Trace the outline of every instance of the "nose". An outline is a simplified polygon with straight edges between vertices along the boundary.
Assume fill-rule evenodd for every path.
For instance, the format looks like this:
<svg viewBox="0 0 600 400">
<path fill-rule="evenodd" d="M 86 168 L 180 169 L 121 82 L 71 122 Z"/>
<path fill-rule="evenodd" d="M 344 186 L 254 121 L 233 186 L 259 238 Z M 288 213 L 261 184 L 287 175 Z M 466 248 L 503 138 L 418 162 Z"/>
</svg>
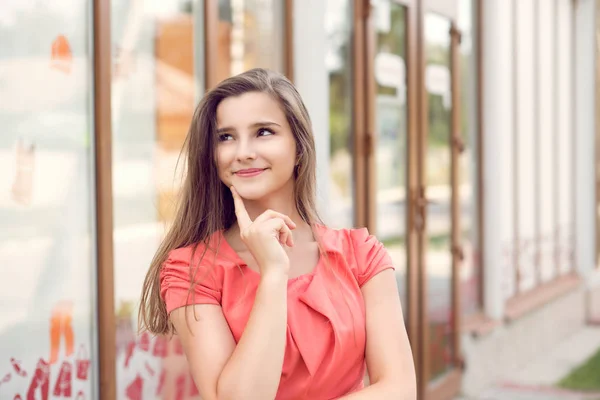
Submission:
<svg viewBox="0 0 600 400">
<path fill-rule="evenodd" d="M 256 159 L 256 153 L 253 145 L 253 141 L 245 135 L 237 141 L 236 156 L 236 160 L 239 162 Z"/>
</svg>

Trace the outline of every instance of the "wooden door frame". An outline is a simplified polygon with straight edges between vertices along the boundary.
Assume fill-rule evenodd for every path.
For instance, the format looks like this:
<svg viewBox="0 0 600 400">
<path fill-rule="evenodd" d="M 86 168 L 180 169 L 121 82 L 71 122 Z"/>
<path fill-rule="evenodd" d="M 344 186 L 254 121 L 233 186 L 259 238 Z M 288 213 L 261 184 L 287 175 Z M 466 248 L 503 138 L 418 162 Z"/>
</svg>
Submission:
<svg viewBox="0 0 600 400">
<path fill-rule="evenodd" d="M 426 227 L 419 227 L 424 222 L 425 192 L 425 173 L 423 161 L 427 151 L 426 135 L 428 124 L 428 109 L 425 82 L 424 17 L 426 12 L 440 13 L 452 21 L 451 42 L 451 71 L 457 71 L 459 34 L 456 28 L 456 12 L 448 13 L 449 4 L 456 4 L 456 0 L 447 1 L 437 0 L 420 1 L 416 0 L 389 0 L 406 7 L 407 120 L 407 213 L 406 217 L 407 273 L 406 280 L 407 290 L 408 330 L 415 361 L 419 398 L 444 399 L 456 394 L 460 390 L 462 360 L 460 348 L 460 302 L 458 273 L 460 252 L 452 251 L 452 274 L 453 343 L 455 368 L 434 387 L 430 387 L 429 354 L 427 338 L 429 334 L 427 306 L 427 271 L 425 267 L 426 243 Z M 375 44 L 375 30 L 372 23 L 370 0 L 354 0 L 354 38 L 353 42 L 354 58 L 354 132 L 355 220 L 357 225 L 367 227 L 371 232 L 376 232 L 376 126 L 374 70 Z M 458 72 L 452 72 L 452 117 L 451 128 L 453 168 L 451 172 L 451 184 L 456 187 L 458 180 L 455 168 L 458 155 L 459 133 L 459 91 Z M 451 202 L 452 236 L 451 241 L 453 249 L 460 248 L 459 201 L 457 190 L 453 190 Z"/>
<path fill-rule="evenodd" d="M 204 0 L 204 50 L 205 52 L 204 67 L 205 92 L 213 88 L 218 84 L 217 73 L 217 52 L 218 52 L 216 39 L 218 36 L 218 23 L 219 19 L 218 0 Z"/>
<path fill-rule="evenodd" d="M 112 155 L 112 127 L 111 104 L 112 64 L 111 57 L 111 10 L 109 1 L 94 0 L 92 12 L 93 24 L 93 48 L 94 130 L 95 191 L 96 249 L 97 270 L 96 277 L 97 317 L 96 329 L 98 340 L 98 382 L 97 395 L 103 399 L 116 399 L 116 328 L 114 294 L 113 218 Z"/>
<path fill-rule="evenodd" d="M 425 225 L 420 237 L 420 261 L 419 265 L 420 301 L 421 310 L 420 317 L 422 337 L 422 374 L 419 380 L 419 389 L 426 399 L 448 399 L 459 392 L 462 379 L 462 355 L 460 345 L 460 302 L 459 271 L 462 259 L 460 221 L 460 200 L 458 190 L 458 163 L 463 143 L 460 136 L 460 97 L 459 70 L 460 60 L 459 55 L 460 33 L 457 27 L 458 0 L 424 0 L 419 7 L 420 34 L 419 51 L 419 82 L 421 89 L 420 116 L 421 128 L 419 138 L 419 155 L 421 159 L 419 166 L 419 183 L 421 195 L 422 214 L 426 216 L 426 209 L 428 201 L 426 191 L 426 160 L 428 148 L 429 123 L 428 116 L 429 107 L 425 76 L 426 65 L 425 42 L 425 17 L 427 13 L 434 13 L 442 16 L 450 21 L 450 68 L 452 105 L 451 112 L 450 133 L 451 169 L 450 173 L 451 197 L 450 201 L 452 274 L 451 281 L 451 324 L 453 356 L 452 360 L 453 368 L 432 387 L 430 381 L 430 355 L 429 342 L 426 338 L 430 337 L 428 311 L 427 237 L 427 222 L 425 217 Z"/>
<path fill-rule="evenodd" d="M 407 295 L 409 318 L 408 332 L 410 337 L 417 375 L 417 384 L 418 392 L 422 393 L 421 372 L 424 368 L 422 352 L 423 344 L 423 336 L 419 319 L 422 312 L 422 307 L 419 299 L 421 276 L 419 262 L 421 249 L 419 238 L 421 234 L 419 224 L 423 224 L 422 217 L 419 213 L 417 200 L 419 192 L 419 133 L 422 129 L 422 121 L 420 117 L 418 104 L 421 100 L 420 81 L 420 33 L 420 14 L 418 2 L 414 0 L 411 5 L 407 6 L 407 105 L 408 112 L 407 119 L 408 134 L 407 153 L 407 213 L 406 219 L 407 247 Z"/>
<path fill-rule="evenodd" d="M 354 165 L 355 187 L 355 220 L 357 226 L 365 226 L 372 232 L 376 232 L 376 162 L 375 151 L 377 138 L 376 133 L 374 66 L 376 39 L 371 19 L 371 6 L 369 0 L 354 0 L 354 36 L 353 40 L 354 108 Z M 417 104 L 421 96 L 419 89 L 419 55 L 418 50 L 419 36 L 418 32 L 419 16 L 417 0 L 389 0 L 405 7 L 406 29 L 406 43 L 407 127 L 406 222 L 405 228 L 407 257 L 406 288 L 407 292 L 406 305 L 408 324 L 407 328 L 414 357 L 418 380 L 422 373 L 421 338 L 419 316 L 422 312 L 419 303 L 419 233 L 417 226 L 419 217 L 415 207 L 415 201 L 418 190 L 418 139 L 421 123 Z"/>
<path fill-rule="evenodd" d="M 373 149 L 370 142 L 372 138 L 369 122 L 374 117 L 366 115 L 373 110 L 367 108 L 369 104 L 368 100 L 371 96 L 367 94 L 369 89 L 368 70 L 365 60 L 370 58 L 368 45 L 370 38 L 368 32 L 370 28 L 370 18 L 371 8 L 369 0 L 353 0 L 353 36 L 352 40 L 353 56 L 353 66 L 352 70 L 353 76 L 353 161 L 354 189 L 354 225 L 370 227 L 369 221 L 372 213 L 368 212 L 371 202 L 368 195 L 369 172 L 367 168 Z"/>
</svg>

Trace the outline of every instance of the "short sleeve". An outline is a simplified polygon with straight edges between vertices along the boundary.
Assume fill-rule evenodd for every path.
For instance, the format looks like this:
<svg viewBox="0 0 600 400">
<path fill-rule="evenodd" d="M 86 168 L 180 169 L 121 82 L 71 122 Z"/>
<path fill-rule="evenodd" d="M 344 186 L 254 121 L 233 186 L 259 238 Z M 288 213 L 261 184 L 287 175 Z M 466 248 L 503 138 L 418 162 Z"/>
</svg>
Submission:
<svg viewBox="0 0 600 400">
<path fill-rule="evenodd" d="M 160 277 L 160 286 L 161 296 L 166 305 L 167 314 L 170 314 L 174 309 L 188 305 L 195 304 L 211 304 L 220 305 L 223 282 L 223 272 L 221 266 L 202 260 L 198 265 L 194 265 L 191 270 L 190 263 L 192 251 L 189 248 L 172 250 L 162 266 Z M 193 278 L 195 283 L 193 288 L 190 292 L 190 286 Z M 202 253 L 202 252 L 200 250 L 195 254 Z M 208 257 L 212 262 L 212 257 Z"/>
<path fill-rule="evenodd" d="M 350 238 L 354 251 L 356 263 L 356 276 L 358 283 L 361 287 L 373 277 L 380 272 L 387 269 L 394 269 L 391 257 L 381 242 L 374 236 L 370 234 L 365 227 L 360 229 L 354 229 L 350 231 Z"/>
</svg>

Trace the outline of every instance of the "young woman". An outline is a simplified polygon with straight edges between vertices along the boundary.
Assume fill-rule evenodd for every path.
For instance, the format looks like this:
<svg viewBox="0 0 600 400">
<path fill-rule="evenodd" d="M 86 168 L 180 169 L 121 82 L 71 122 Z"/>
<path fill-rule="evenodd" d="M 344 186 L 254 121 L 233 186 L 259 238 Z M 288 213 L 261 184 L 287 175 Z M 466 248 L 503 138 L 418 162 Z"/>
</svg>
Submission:
<svg viewBox="0 0 600 400">
<path fill-rule="evenodd" d="M 176 333 L 180 338 L 196 384 L 203 399 L 416 399 L 415 373 L 391 260 L 381 243 L 364 229 L 335 230 L 323 225 L 316 212 L 315 199 L 316 164 L 314 139 L 308 113 L 295 87 L 282 75 L 263 69 L 254 69 L 224 81 L 206 95 L 197 108 L 184 147 L 187 156 L 186 175 L 175 220 L 154 258 L 145 280 L 140 307 L 140 327 L 156 334 Z M 370 385 L 364 388 L 365 363 L 368 370 Z"/>
</svg>

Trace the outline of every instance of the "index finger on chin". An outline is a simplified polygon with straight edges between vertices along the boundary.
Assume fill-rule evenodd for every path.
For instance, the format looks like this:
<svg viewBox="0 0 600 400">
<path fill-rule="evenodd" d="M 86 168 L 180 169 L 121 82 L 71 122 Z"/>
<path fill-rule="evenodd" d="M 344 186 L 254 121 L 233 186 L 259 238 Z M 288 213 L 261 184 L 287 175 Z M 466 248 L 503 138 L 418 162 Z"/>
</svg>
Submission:
<svg viewBox="0 0 600 400">
<path fill-rule="evenodd" d="M 231 190 L 234 202 L 235 212 L 240 228 L 243 229 L 247 228 L 252 222 L 248 214 L 244 204 L 243 199 L 239 195 L 235 188 L 231 185 L 230 190 Z"/>
</svg>

